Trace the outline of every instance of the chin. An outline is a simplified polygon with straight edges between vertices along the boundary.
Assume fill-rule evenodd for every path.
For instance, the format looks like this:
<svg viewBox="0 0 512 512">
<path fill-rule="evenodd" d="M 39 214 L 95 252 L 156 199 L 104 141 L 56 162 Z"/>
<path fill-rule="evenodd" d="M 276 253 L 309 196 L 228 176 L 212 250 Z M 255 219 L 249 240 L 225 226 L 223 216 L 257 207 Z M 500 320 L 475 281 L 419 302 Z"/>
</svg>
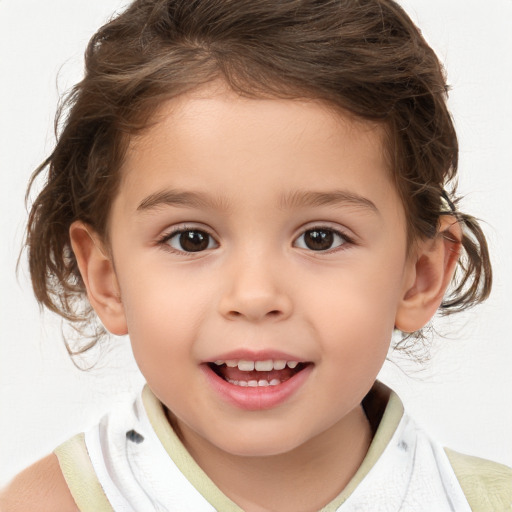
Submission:
<svg viewBox="0 0 512 512">
<path fill-rule="evenodd" d="M 238 432 L 222 440 L 224 442 L 215 443 L 218 448 L 234 456 L 247 457 L 270 457 L 282 455 L 291 452 L 300 447 L 307 442 L 302 432 L 300 438 L 289 432 L 271 433 L 262 429 L 251 435 L 242 435 Z"/>
</svg>

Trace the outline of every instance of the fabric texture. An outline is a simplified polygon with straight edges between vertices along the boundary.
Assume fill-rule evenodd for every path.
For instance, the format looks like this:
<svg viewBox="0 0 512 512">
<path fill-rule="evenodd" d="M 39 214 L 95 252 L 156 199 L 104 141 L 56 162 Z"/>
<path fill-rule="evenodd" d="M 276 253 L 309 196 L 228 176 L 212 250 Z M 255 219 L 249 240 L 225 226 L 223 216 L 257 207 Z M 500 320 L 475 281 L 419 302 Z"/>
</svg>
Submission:
<svg viewBox="0 0 512 512">
<path fill-rule="evenodd" d="M 147 386 L 132 404 L 125 404 L 103 418 L 97 426 L 61 445 L 56 451 L 62 471 L 81 512 L 172 512 L 243 512 L 241 508 L 224 495 L 191 457 L 169 424 L 163 406 Z M 319 512 L 410 512 L 457 512 L 512 511 L 512 470 L 504 466 L 446 451 L 426 435 L 405 412 L 399 397 L 379 382 L 362 402 L 375 434 L 367 454 L 356 474 L 342 492 Z"/>
<path fill-rule="evenodd" d="M 93 510 L 97 512 L 110 512 L 113 510 L 94 471 L 85 443 L 84 434 L 79 434 L 60 445 L 54 452 L 58 459 L 63 475 L 77 505 L 80 510 Z"/>
<path fill-rule="evenodd" d="M 449 459 L 473 512 L 503 511 L 512 512 L 512 469 L 507 466 L 484 459 L 462 454 L 449 449 L 445 449 Z"/>
</svg>

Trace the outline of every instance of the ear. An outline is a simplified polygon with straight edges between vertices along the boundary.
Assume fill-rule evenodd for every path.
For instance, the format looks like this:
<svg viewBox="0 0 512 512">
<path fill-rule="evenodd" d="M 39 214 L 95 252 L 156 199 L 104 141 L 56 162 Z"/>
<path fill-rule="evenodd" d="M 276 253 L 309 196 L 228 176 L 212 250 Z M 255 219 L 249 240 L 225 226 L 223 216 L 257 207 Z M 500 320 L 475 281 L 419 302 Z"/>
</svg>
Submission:
<svg viewBox="0 0 512 512">
<path fill-rule="evenodd" d="M 80 221 L 74 221 L 70 227 L 70 238 L 73 251 L 75 255 L 82 278 L 86 288 L 89 301 L 108 331 L 117 335 L 127 334 L 127 326 L 119 287 L 113 263 L 98 234 L 88 225 Z"/>
<path fill-rule="evenodd" d="M 440 305 L 452 278 L 461 251 L 462 230 L 456 218 L 451 215 L 441 215 L 438 233 L 434 239 L 420 240 L 409 262 L 408 274 L 405 282 L 403 296 L 398 306 L 395 321 L 395 327 L 404 332 L 410 333 L 418 330 L 425 326 L 434 315 Z"/>
</svg>

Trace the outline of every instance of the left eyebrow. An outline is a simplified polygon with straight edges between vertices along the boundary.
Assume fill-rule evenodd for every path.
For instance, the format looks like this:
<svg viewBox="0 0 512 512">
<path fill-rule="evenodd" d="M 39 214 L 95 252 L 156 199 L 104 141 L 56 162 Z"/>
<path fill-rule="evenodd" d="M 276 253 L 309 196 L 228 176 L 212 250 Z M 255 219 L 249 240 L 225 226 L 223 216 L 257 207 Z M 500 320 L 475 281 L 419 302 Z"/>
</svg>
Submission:
<svg viewBox="0 0 512 512">
<path fill-rule="evenodd" d="M 358 194 L 349 191 L 339 190 L 326 192 L 306 191 L 297 190 L 297 191 L 290 192 L 281 197 L 280 204 L 281 208 L 288 209 L 303 207 L 336 206 L 342 206 L 346 204 L 364 208 L 380 216 L 380 212 L 374 202 L 367 198 Z"/>
<path fill-rule="evenodd" d="M 163 206 L 179 206 L 187 208 L 227 209 L 226 203 L 220 198 L 216 198 L 201 192 L 197 192 L 183 191 L 171 189 L 166 189 L 151 194 L 144 198 L 137 207 L 137 211 L 148 211 Z"/>
</svg>

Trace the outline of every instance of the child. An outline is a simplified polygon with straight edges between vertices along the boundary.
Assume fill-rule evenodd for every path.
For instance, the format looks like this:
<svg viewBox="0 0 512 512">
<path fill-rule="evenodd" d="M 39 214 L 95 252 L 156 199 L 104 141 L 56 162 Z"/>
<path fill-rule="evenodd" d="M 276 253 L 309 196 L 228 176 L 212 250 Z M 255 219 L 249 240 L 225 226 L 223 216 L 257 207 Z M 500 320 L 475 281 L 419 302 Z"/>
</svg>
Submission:
<svg viewBox="0 0 512 512">
<path fill-rule="evenodd" d="M 94 312 L 82 309 L 84 294 L 107 330 L 118 335 L 129 334 L 135 357 L 148 383 L 134 404 L 106 416 L 97 427 L 62 444 L 54 453 L 22 473 L 4 494 L 1 510 L 245 510 L 340 510 L 507 510 L 511 505 L 510 469 L 443 449 L 414 425 L 395 394 L 376 381 L 395 328 L 414 340 L 439 307 L 450 313 L 484 300 L 490 291 L 491 271 L 484 237 L 476 221 L 455 208 L 453 184 L 457 167 L 457 141 L 445 102 L 446 88 L 440 63 L 403 11 L 392 1 L 342 2 L 243 0 L 139 0 L 95 35 L 87 51 L 87 74 L 68 100 L 70 110 L 54 152 L 37 173 L 48 168 L 48 182 L 32 207 L 27 239 L 34 290 L 39 301 L 87 331 Z M 445 297 L 457 264 L 462 274 Z"/>
</svg>

